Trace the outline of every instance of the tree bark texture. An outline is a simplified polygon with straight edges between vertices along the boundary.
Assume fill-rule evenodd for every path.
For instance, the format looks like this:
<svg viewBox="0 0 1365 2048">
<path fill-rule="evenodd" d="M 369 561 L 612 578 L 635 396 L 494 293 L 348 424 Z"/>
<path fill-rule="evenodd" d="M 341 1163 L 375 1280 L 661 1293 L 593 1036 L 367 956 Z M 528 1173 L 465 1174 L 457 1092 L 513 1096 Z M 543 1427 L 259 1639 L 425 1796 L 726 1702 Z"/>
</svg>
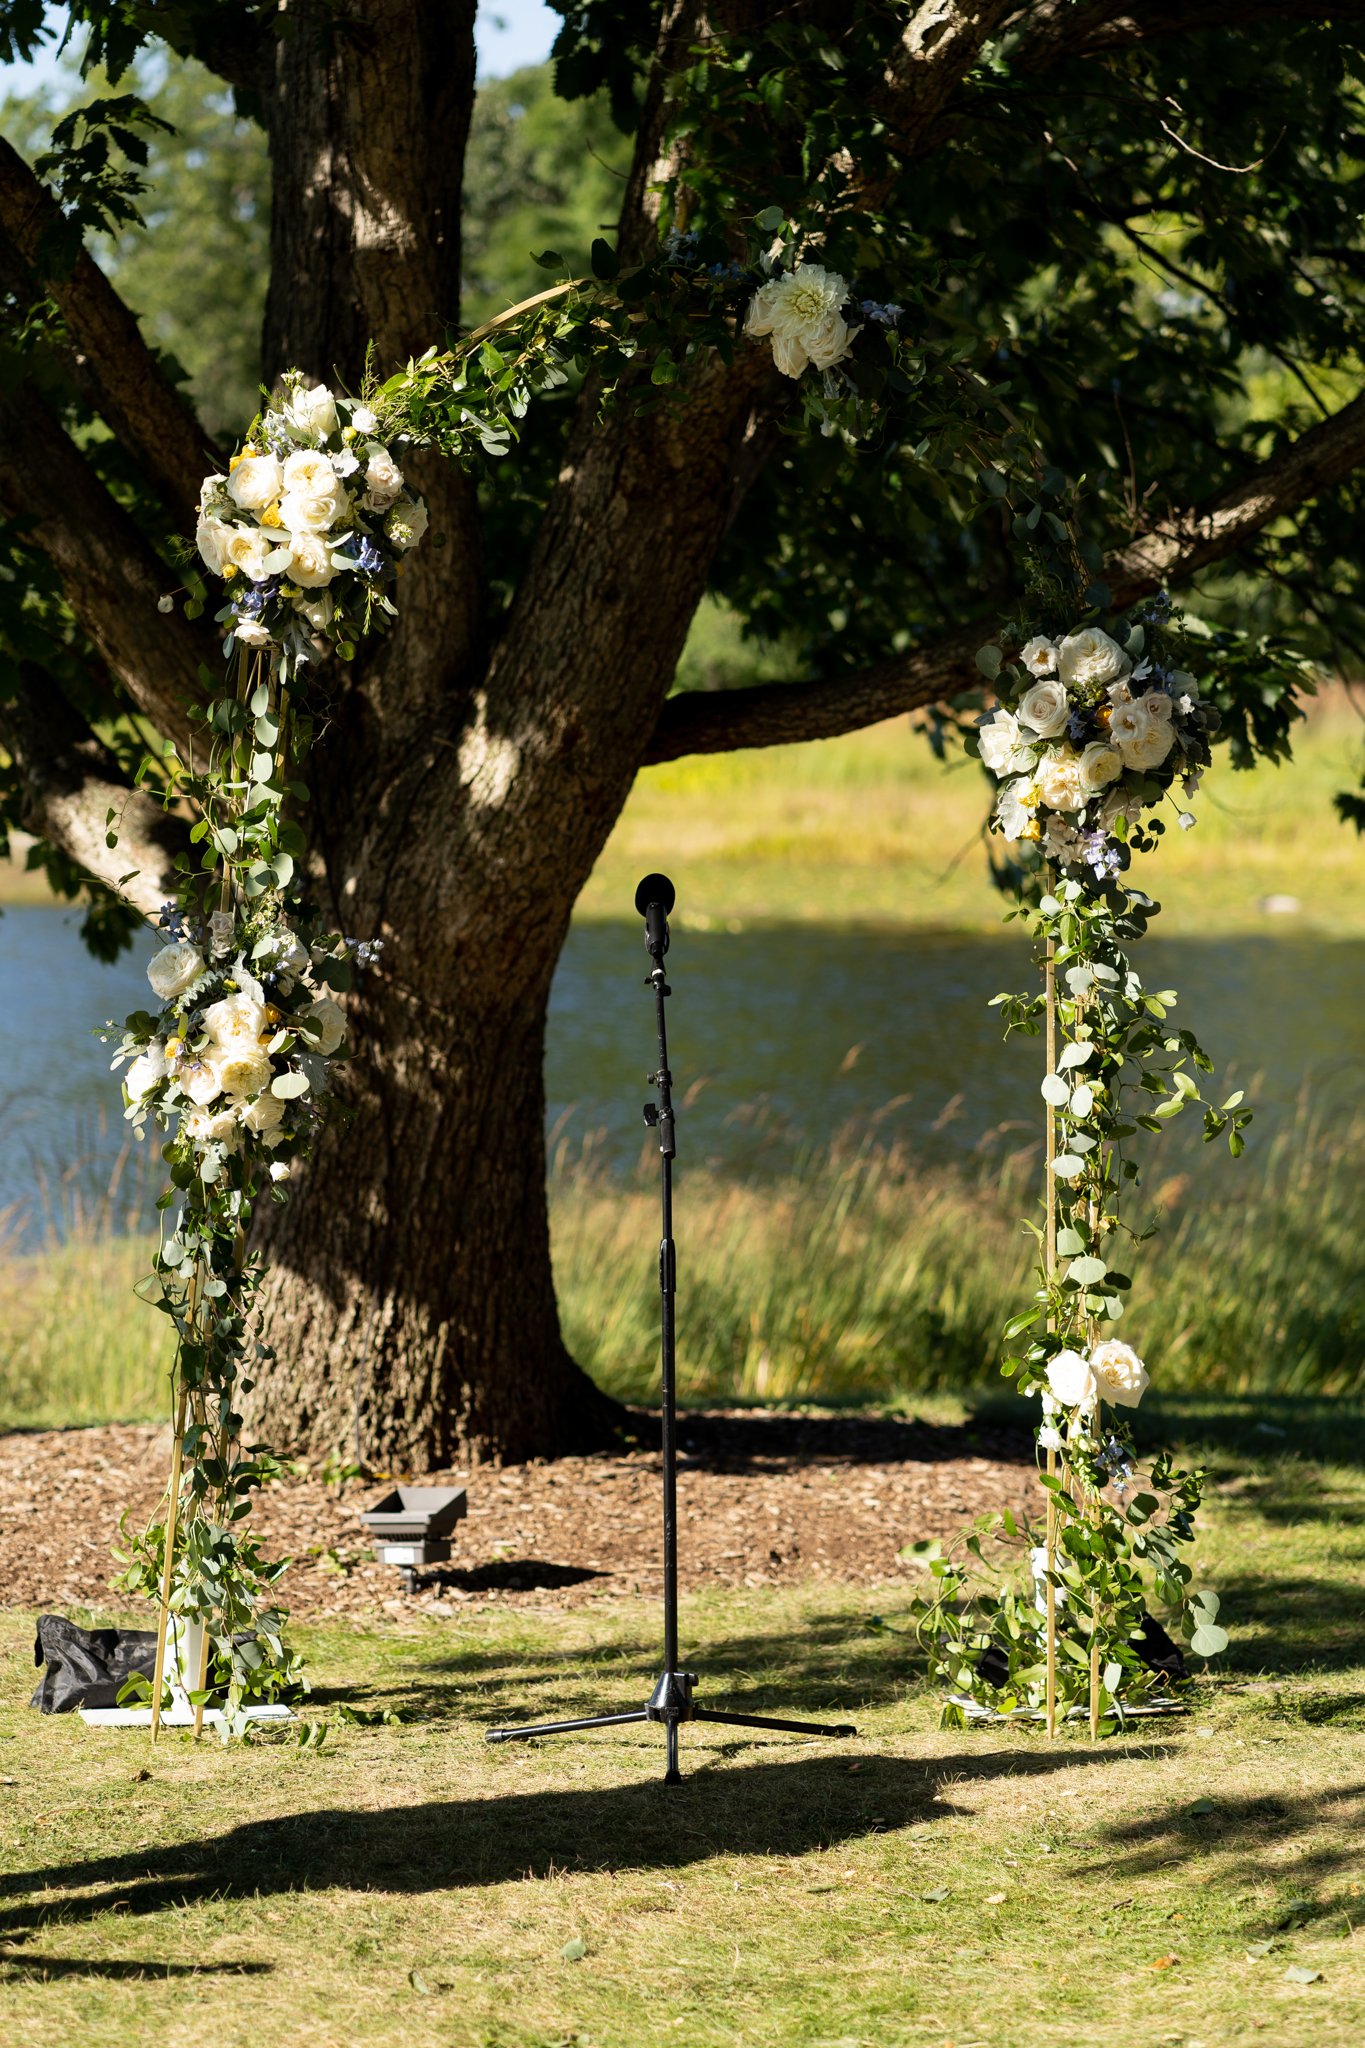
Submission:
<svg viewBox="0 0 1365 2048">
<path fill-rule="evenodd" d="M 248 1420 L 276 1444 L 349 1451 L 412 1472 L 468 1457 L 523 1459 L 601 1443 L 614 1412 L 565 1352 L 553 1292 L 545 1183 L 543 1053 L 549 987 L 573 906 L 645 760 L 838 733 L 970 686 L 983 629 L 969 625 L 861 676 L 668 699 L 671 678 L 720 541 L 777 437 L 769 352 L 753 345 L 695 375 L 679 407 L 598 413 L 587 389 L 509 617 L 490 630 L 474 479 L 428 455 L 405 465 L 430 504 L 431 534 L 406 562 L 394 632 L 319 679 L 325 709 L 307 771 L 316 885 L 337 927 L 386 949 L 348 1001 L 347 1121 L 329 1124 L 284 1205 L 264 1204 L 255 1239 L 268 1255 L 260 1322 L 276 1354 L 259 1375 Z M 460 185 L 474 89 L 473 0 L 282 0 L 278 34 L 225 36 L 223 69 L 264 109 L 273 164 L 272 265 L 262 349 L 267 378 L 291 366 L 357 390 L 371 341 L 381 374 L 442 338 L 458 319 Z M 98 653 L 138 709 L 180 742 L 196 663 L 220 659 L 212 632 L 156 610 L 167 577 L 153 551 L 42 404 L 0 394 L 0 509 L 29 514 Z M 105 810 L 120 804 L 145 872 L 135 900 L 154 910 L 175 836 L 79 721 L 43 721 L 39 686 L 0 715 L 0 740 L 21 766 L 33 825 L 113 883 L 127 867 L 102 847 Z M 1365 460 L 1365 413 L 1351 406 L 1208 505 L 1166 516 L 1110 566 L 1116 599 L 1188 573 Z M 193 489 L 197 432 L 101 274 L 86 262 L 60 281 L 63 311 L 95 401 L 170 500 Z M 887 119 L 905 155 L 925 155 L 953 124 L 955 87 L 1008 10 L 991 0 L 932 0 L 888 21 Z M 651 247 L 667 69 L 684 61 L 704 14 L 694 0 L 664 7 L 619 234 L 627 262 Z M 1175 32 L 1171 8 L 1137 5 L 1031 9 L 1039 70 L 1071 50 Z M 42 196 L 18 159 L 0 149 L 0 275 L 40 265 Z"/>
</svg>

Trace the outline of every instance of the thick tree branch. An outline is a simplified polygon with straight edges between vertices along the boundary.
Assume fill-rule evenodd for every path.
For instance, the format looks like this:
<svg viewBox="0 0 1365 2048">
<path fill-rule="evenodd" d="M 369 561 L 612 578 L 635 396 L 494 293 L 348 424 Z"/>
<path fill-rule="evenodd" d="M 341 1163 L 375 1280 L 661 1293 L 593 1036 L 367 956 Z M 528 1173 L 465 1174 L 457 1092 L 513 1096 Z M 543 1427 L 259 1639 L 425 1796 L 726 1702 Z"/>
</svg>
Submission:
<svg viewBox="0 0 1365 2048">
<path fill-rule="evenodd" d="M 1093 0 L 1089 6 L 1077 6 L 1073 0 L 1047 0 L 1028 11 L 1026 31 L 1011 60 L 1016 69 L 1034 74 L 1062 60 L 1108 54 L 1165 38 L 1221 28 L 1240 28 L 1255 23 L 1282 22 L 1290 26 L 1314 22 L 1341 22 L 1365 20 L 1365 0 L 1245 0 L 1143 0 Z"/>
<path fill-rule="evenodd" d="M 899 151 L 915 155 L 986 43 L 1013 9 L 1015 0 L 919 0 L 886 67 L 883 104 Z"/>
<path fill-rule="evenodd" d="M 956 629 L 925 647 L 856 676 L 803 683 L 764 685 L 672 697 L 665 706 L 643 758 L 646 765 L 693 753 L 718 752 L 831 737 L 981 686 L 973 655 L 993 629 L 990 621 Z M 1247 477 L 1198 507 L 1167 515 L 1107 560 L 1105 574 L 1114 606 L 1124 607 L 1163 585 L 1177 585 L 1234 552 L 1271 522 L 1334 486 L 1365 463 L 1365 400 L 1364 396 L 1313 427 Z"/>
<path fill-rule="evenodd" d="M 22 773 L 24 791 L 22 820 L 26 829 L 58 847 L 96 880 L 106 885 L 151 921 L 174 894 L 174 855 L 189 843 L 183 826 L 150 795 L 131 789 L 114 759 L 39 671 L 26 666 L 18 696 L 0 705 L 0 740 Z M 118 836 L 113 849 L 106 844 L 111 828 Z"/>
<path fill-rule="evenodd" d="M 135 316 L 88 253 L 82 249 L 67 276 L 43 261 L 53 228 L 59 225 L 59 208 L 18 152 L 0 136 L 0 235 L 60 308 L 78 350 L 94 402 L 113 433 L 130 450 L 180 521 L 197 501 L 199 484 L 206 471 L 221 464 L 187 401 L 168 380 L 142 336 Z"/>
<path fill-rule="evenodd" d="M 195 693 L 199 664 L 218 665 L 222 655 L 211 627 L 190 625 L 179 612 L 160 613 L 157 600 L 175 585 L 176 577 L 159 559 L 130 515 L 115 501 L 42 402 L 35 395 L 0 393 L 0 505 L 10 517 L 34 520 L 31 538 L 55 564 L 71 608 L 136 707 L 183 750 L 190 745 L 183 700 Z"/>
</svg>

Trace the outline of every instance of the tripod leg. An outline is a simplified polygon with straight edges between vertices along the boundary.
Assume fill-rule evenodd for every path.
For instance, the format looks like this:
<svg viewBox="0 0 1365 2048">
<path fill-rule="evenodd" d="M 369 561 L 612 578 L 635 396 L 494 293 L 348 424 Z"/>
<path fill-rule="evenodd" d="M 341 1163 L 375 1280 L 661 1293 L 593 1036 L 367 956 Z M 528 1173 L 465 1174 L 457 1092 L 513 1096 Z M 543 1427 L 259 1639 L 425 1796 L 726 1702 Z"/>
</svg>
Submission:
<svg viewBox="0 0 1365 2048">
<path fill-rule="evenodd" d="M 783 1732 L 834 1737 L 856 1737 L 857 1728 L 850 1724 L 815 1724 L 799 1721 L 709 1710 L 698 1707 L 693 1709 L 694 1720 Z"/>
<path fill-rule="evenodd" d="M 676 1785 L 682 1783 L 679 1765 L 679 1723 L 675 1720 L 671 1720 L 666 1723 L 666 1749 L 667 1765 L 664 1781 L 665 1785 Z"/>
<path fill-rule="evenodd" d="M 485 1740 L 489 1743 L 498 1743 L 573 1733 L 590 1729 L 646 1721 L 651 1718 L 644 1709 L 633 1711 L 571 1719 L 551 1723 L 493 1729 L 486 1731 Z"/>
</svg>

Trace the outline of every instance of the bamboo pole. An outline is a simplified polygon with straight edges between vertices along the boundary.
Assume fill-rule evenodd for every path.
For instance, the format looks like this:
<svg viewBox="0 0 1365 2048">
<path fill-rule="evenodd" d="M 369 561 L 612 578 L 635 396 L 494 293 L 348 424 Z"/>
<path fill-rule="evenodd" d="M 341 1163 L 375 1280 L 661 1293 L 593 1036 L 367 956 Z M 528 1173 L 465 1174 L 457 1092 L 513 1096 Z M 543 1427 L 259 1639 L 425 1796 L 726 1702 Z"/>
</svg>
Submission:
<svg viewBox="0 0 1365 2048">
<path fill-rule="evenodd" d="M 153 1682 L 151 1734 L 153 1743 L 158 1740 L 161 1723 L 161 1701 L 164 1679 L 170 1593 L 177 1530 L 184 1432 L 186 1419 L 187 1395 L 182 1383 L 178 1398 L 166 1520 L 163 1564 L 159 1599 L 157 1643 Z"/>
<path fill-rule="evenodd" d="M 1057 1633 L 1056 1590 L 1054 1582 L 1058 1516 L 1055 1491 L 1047 1488 L 1045 1552 L 1046 1726 L 1049 1739 L 1055 1739 L 1057 1696 Z M 1049 1290 L 1055 1285 L 1057 1257 L 1057 1194 L 1053 1163 L 1056 1156 L 1056 1114 L 1054 1104 L 1046 1102 L 1045 1234 L 1045 1275 Z M 1056 1072 L 1057 1007 L 1056 1002 L 1055 943 L 1050 934 L 1046 942 L 1045 973 L 1045 1016 L 1047 1072 Z M 1057 1472 L 1057 1451 L 1051 1442 L 1046 1451 L 1047 1475 L 1055 1480 Z M 1050 868 L 1045 871 L 1046 886 L 1051 889 L 1052 877 Z M 1055 1330 L 1055 1318 L 1049 1310 L 1048 1329 Z"/>
<path fill-rule="evenodd" d="M 210 1633 L 206 1625 L 202 1629 L 198 1672 L 195 1690 L 200 1695 L 195 1704 L 193 1735 L 195 1742 L 199 1739 L 202 1733 L 204 1713 L 204 1700 L 203 1695 L 206 1689 L 210 1646 Z"/>
</svg>

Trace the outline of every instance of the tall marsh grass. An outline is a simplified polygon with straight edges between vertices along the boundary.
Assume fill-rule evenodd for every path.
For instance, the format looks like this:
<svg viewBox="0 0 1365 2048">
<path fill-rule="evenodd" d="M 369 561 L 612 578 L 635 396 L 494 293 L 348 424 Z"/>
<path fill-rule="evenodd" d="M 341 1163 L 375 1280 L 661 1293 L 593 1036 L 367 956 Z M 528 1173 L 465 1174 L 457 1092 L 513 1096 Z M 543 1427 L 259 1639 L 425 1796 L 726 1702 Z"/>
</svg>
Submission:
<svg viewBox="0 0 1365 2048">
<path fill-rule="evenodd" d="M 971 1167 L 926 1166 L 904 1150 L 868 1139 L 838 1142 L 776 1178 L 743 1182 L 691 1168 L 679 1180 L 679 1378 L 686 1400 L 911 1402 L 917 1395 L 998 1384 L 999 1328 L 1030 1291 L 1034 1244 L 1019 1219 L 1036 1212 L 1037 1148 Z M 1168 1172 L 1150 1183 L 1162 1231 L 1135 1252 L 1133 1306 L 1125 1328 L 1166 1390 L 1351 1394 L 1365 1391 L 1365 1273 L 1357 1250 L 1365 1233 L 1365 1120 L 1316 1122 L 1306 1106 L 1278 1135 L 1234 1165 L 1167 1142 Z M 598 1381 L 625 1398 L 648 1398 L 657 1383 L 657 1306 L 650 1241 L 658 1229 L 653 1165 L 626 1188 L 609 1184 L 595 1165 L 560 1156 L 553 1184 L 556 1270 L 566 1335 L 575 1354 Z"/>
<path fill-rule="evenodd" d="M 999 1327 L 1029 1291 L 1033 1241 L 1019 1224 L 1037 1202 L 1038 1148 L 959 1165 L 928 1165 L 870 1128 L 745 1179 L 690 1166 L 679 1174 L 679 1368 L 687 1401 L 912 1403 L 918 1396 L 998 1385 Z M 1136 1254 L 1129 1335 L 1143 1351 L 1163 1392 L 1347 1395 L 1365 1394 L 1365 1119 L 1318 1120 L 1306 1107 L 1261 1148 L 1217 1165 L 1166 1140 L 1167 1174 L 1150 1185 L 1164 1228 Z M 160 1417 L 165 1413 L 169 1326 L 132 1291 L 149 1266 L 150 1240 L 113 1233 L 114 1212 L 94 1209 L 38 1253 L 0 1238 L 0 1429 Z M 555 1263 L 565 1334 L 577 1358 L 612 1393 L 646 1402 L 657 1394 L 657 1162 L 646 1158 L 633 1176 L 612 1175 L 588 1147 L 559 1147 L 550 1177 Z"/>
</svg>

